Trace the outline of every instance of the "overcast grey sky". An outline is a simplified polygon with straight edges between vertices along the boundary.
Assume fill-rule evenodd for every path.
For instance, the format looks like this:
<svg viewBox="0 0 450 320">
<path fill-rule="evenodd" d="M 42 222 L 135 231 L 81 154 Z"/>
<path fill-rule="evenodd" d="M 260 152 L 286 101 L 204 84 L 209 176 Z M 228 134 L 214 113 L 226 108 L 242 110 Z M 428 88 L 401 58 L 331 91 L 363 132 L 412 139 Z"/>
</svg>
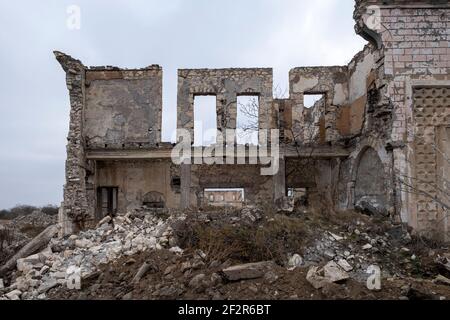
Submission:
<svg viewBox="0 0 450 320">
<path fill-rule="evenodd" d="M 146 0 L 108 1 L 104 0 L 66 1 L 62 0 L 14 1 L 0 0 L 0 116 L 0 208 L 8 208 L 20 203 L 39 205 L 61 203 L 64 178 L 65 146 L 68 127 L 69 102 L 64 73 L 54 58 L 52 50 L 60 50 L 80 60 L 86 65 L 115 65 L 128 68 L 159 64 L 164 70 L 163 140 L 169 140 L 176 123 L 176 68 L 274 67 L 274 84 L 287 89 L 289 69 L 296 66 L 335 65 L 346 64 L 366 43 L 354 33 L 352 16 L 354 0 Z M 69 30 L 66 25 L 68 15 L 66 11 L 69 5 L 78 5 L 81 10 L 81 30 Z"/>
</svg>

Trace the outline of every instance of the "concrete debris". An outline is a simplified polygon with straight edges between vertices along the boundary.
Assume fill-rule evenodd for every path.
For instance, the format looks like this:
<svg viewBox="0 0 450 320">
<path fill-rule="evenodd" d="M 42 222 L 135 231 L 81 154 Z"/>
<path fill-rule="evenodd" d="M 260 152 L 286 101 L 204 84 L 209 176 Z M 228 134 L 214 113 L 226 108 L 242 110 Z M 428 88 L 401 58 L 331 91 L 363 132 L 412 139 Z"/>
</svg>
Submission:
<svg viewBox="0 0 450 320">
<path fill-rule="evenodd" d="M 355 206 L 355 209 L 363 213 L 373 215 L 388 216 L 389 214 L 388 210 L 386 207 L 386 205 L 380 198 L 376 197 L 369 196 L 365 196 L 358 200 L 358 201 Z"/>
<path fill-rule="evenodd" d="M 262 213 L 260 209 L 256 207 L 252 206 L 247 206 L 241 209 L 241 219 L 246 220 L 249 222 L 254 223 L 262 219 Z"/>
<path fill-rule="evenodd" d="M 81 269 L 81 279 L 87 279 L 98 271 L 100 265 L 115 261 L 123 256 L 131 256 L 137 253 L 152 250 L 159 250 L 163 248 L 168 248 L 172 237 L 172 230 L 170 225 L 173 220 L 184 217 L 159 218 L 149 214 L 140 219 L 141 211 L 132 211 L 124 215 L 120 215 L 111 220 L 107 219 L 96 229 L 89 230 L 61 239 L 52 238 L 47 249 L 37 254 L 17 259 L 17 267 L 18 275 L 15 282 L 8 288 L 23 289 L 20 294 L 16 291 L 4 297 L 9 298 L 34 299 L 55 287 L 61 285 L 66 286 L 68 279 L 68 269 L 76 267 Z M 138 273 L 134 282 L 138 281 L 151 266 L 147 266 L 145 272 Z M 114 228 L 108 223 L 113 222 Z M 180 252 L 177 248 L 173 250 Z"/>
<path fill-rule="evenodd" d="M 324 274 L 325 278 L 329 280 L 329 282 L 335 283 L 343 281 L 348 279 L 349 275 L 345 271 L 340 268 L 340 266 L 333 261 L 330 261 L 329 263 L 324 266 Z"/>
<path fill-rule="evenodd" d="M 8 298 L 10 300 L 20 300 L 20 295 L 21 297 L 22 293 L 20 290 L 16 289 L 12 291 L 6 294 L 5 293 L 6 298 Z"/>
<path fill-rule="evenodd" d="M 434 281 L 434 282 L 438 284 L 442 284 L 450 286 L 450 279 L 447 278 L 441 275 L 438 275 Z"/>
<path fill-rule="evenodd" d="M 142 266 L 140 268 L 135 276 L 132 281 L 133 284 L 137 284 L 145 274 L 149 271 L 151 267 L 152 266 L 145 262 L 144 262 Z"/>
<path fill-rule="evenodd" d="M 308 271 L 306 278 L 307 280 L 314 288 L 319 289 L 330 283 L 336 283 L 347 280 L 349 276 L 346 272 L 339 267 L 339 265 L 332 261 L 331 261 L 322 268 L 315 266 L 311 267 Z"/>
<path fill-rule="evenodd" d="M 331 239 L 338 241 L 340 241 L 344 240 L 344 238 L 331 232 L 329 232 L 329 233 L 331 237 Z"/>
<path fill-rule="evenodd" d="M 252 263 L 233 266 L 222 270 L 222 273 L 227 281 L 236 281 L 243 280 L 260 278 L 264 276 L 270 269 L 274 267 L 274 263 L 271 261 L 263 261 L 265 262 Z"/>
<path fill-rule="evenodd" d="M 347 262 L 348 261 L 344 259 L 340 259 L 337 263 L 344 271 L 349 272 L 353 270 L 353 267 Z"/>
<path fill-rule="evenodd" d="M 295 254 L 289 259 L 288 264 L 288 270 L 292 271 L 293 270 L 297 268 L 302 266 L 303 262 L 303 258 L 298 254 Z"/>
<path fill-rule="evenodd" d="M 195 276 L 189 281 L 189 287 L 197 291 L 200 291 L 202 287 L 207 287 L 208 285 L 209 284 L 205 281 L 206 277 L 205 274 L 199 274 Z"/>
<path fill-rule="evenodd" d="M 109 224 L 112 220 L 111 216 L 108 215 L 98 222 L 97 227 L 97 228 L 105 224 Z"/>
</svg>

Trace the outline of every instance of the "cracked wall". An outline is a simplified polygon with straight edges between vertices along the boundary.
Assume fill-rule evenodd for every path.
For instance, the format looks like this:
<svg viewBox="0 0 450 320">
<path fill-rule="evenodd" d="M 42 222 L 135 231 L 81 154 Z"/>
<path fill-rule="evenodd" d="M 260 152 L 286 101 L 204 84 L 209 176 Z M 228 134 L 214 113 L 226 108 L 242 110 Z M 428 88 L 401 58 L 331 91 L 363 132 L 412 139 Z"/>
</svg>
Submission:
<svg viewBox="0 0 450 320">
<path fill-rule="evenodd" d="M 99 68 L 86 71 L 85 131 L 87 148 L 94 149 L 123 149 L 138 148 L 154 146 L 161 142 L 162 96 L 162 69 L 158 66 L 153 66 L 145 69 L 137 70 L 103 69 Z"/>
</svg>

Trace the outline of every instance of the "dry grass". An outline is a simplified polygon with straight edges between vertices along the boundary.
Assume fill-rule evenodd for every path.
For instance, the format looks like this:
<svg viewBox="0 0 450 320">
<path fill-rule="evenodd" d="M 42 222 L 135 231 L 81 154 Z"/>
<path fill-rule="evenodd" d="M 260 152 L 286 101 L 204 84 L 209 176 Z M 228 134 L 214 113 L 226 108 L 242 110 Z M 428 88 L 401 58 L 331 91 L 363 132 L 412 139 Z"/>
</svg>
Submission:
<svg viewBox="0 0 450 320">
<path fill-rule="evenodd" d="M 272 260 L 280 264 L 285 264 L 288 254 L 301 253 L 308 238 L 304 222 L 301 218 L 276 215 L 271 218 L 265 219 L 259 224 L 250 225 L 246 224 L 234 225 L 230 223 L 208 224 L 200 221 L 192 220 L 186 221 L 183 225 L 175 228 L 180 246 L 191 249 L 199 249 L 206 253 L 209 260 L 225 261 L 228 259 L 241 262 L 255 262 L 259 261 Z"/>
</svg>

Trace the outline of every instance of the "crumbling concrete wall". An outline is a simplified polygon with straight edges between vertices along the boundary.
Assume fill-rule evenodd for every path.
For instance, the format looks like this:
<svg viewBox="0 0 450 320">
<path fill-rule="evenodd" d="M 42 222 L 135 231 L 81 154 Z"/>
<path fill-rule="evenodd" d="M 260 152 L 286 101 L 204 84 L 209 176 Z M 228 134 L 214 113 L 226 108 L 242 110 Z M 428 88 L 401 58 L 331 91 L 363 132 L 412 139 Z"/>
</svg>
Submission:
<svg viewBox="0 0 450 320">
<path fill-rule="evenodd" d="M 305 136 L 304 130 L 305 126 L 304 97 L 307 94 L 323 94 L 325 98 L 325 108 L 323 118 L 326 142 L 335 141 L 340 137 L 336 127 L 337 109 L 345 104 L 348 98 L 348 69 L 346 66 L 338 67 L 313 67 L 293 68 L 289 73 L 290 98 L 293 103 L 292 108 L 292 125 L 294 137 L 298 136 L 303 137 Z"/>
<path fill-rule="evenodd" d="M 56 57 L 66 74 L 66 81 L 70 99 L 70 119 L 67 148 L 66 173 L 66 183 L 64 187 L 64 199 L 62 209 L 59 215 L 61 225 L 65 227 L 61 234 L 74 232 L 95 223 L 96 199 L 96 189 L 99 184 L 96 178 L 97 161 L 87 160 L 87 154 L 90 150 L 99 148 L 126 149 L 132 149 L 155 146 L 161 141 L 162 81 L 162 73 L 161 68 L 157 66 L 136 70 L 125 70 L 114 67 L 98 67 L 90 69 L 84 66 L 82 62 L 60 52 L 55 52 Z"/>
<path fill-rule="evenodd" d="M 273 98 L 272 95 L 273 77 L 273 73 L 272 69 L 266 68 L 255 68 L 251 69 L 184 69 L 178 70 L 178 101 L 177 114 L 178 112 L 177 128 L 183 128 L 191 131 L 193 140 L 194 120 L 194 97 L 200 95 L 211 95 L 216 96 L 216 100 L 217 128 L 223 132 L 226 129 L 236 129 L 237 113 L 237 96 L 242 95 L 254 95 L 259 97 L 259 125 L 260 129 L 269 129 L 274 122 L 271 111 Z"/>
<path fill-rule="evenodd" d="M 144 69 L 134 70 L 122 70 L 118 68 L 92 68 L 86 71 L 85 131 L 87 149 L 133 149 L 154 146 L 161 142 L 162 96 L 162 69 L 158 66 L 152 66 Z"/>
</svg>

